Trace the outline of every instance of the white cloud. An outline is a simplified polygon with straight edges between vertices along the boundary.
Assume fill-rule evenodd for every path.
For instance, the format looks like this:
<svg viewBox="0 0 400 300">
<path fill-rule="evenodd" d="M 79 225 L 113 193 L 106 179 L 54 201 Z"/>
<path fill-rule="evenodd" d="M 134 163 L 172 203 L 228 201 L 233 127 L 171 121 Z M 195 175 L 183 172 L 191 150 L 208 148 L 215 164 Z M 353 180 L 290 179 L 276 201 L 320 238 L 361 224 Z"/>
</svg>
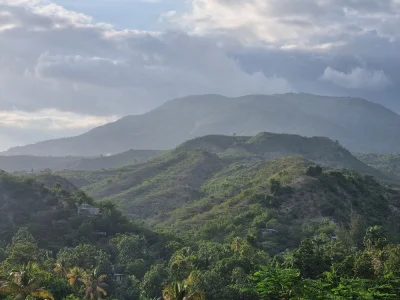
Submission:
<svg viewBox="0 0 400 300">
<path fill-rule="evenodd" d="M 11 147 L 22 145 L 26 143 L 34 143 L 40 140 L 55 138 L 70 135 L 75 135 L 80 134 L 95 127 L 99 126 L 117 119 L 115 116 L 103 117 L 94 116 L 61 111 L 53 109 L 47 109 L 34 112 L 28 112 L 15 110 L 9 111 L 0 111 L 0 151 L 4 151 Z"/>
<path fill-rule="evenodd" d="M 321 78 L 324 80 L 329 81 L 339 86 L 352 89 L 379 89 L 388 86 L 391 82 L 390 78 L 387 76 L 383 70 L 369 70 L 358 67 L 353 69 L 348 73 L 338 71 L 327 66 Z"/>
<path fill-rule="evenodd" d="M 375 30 L 378 35 L 393 39 L 400 37 L 399 27 L 400 3 L 395 0 L 368 0 L 362 1 L 342 0 L 233 0 L 192 0 L 192 11 L 169 19 L 176 22 L 195 33 L 202 34 L 220 33 L 225 34 L 235 34 L 243 41 L 251 44 L 264 43 L 280 46 L 298 44 L 308 46 L 310 50 L 314 50 L 319 45 L 326 45 L 345 42 L 350 36 L 364 34 Z"/>
<path fill-rule="evenodd" d="M 117 120 L 117 116 L 99 117 L 89 115 L 85 115 L 68 112 L 63 112 L 53 109 L 46 109 L 34 112 L 27 112 L 15 110 L 9 111 L 0 111 L 0 127 L 16 127 L 24 129 L 41 129 L 45 128 L 48 130 L 84 129 L 85 130 Z"/>
<path fill-rule="evenodd" d="M 178 15 L 177 11 L 173 10 L 171 10 L 166 12 L 165 12 L 160 15 L 158 19 L 158 22 L 163 22 L 167 21 L 168 22 L 172 20 L 174 20 L 172 19 Z"/>
<path fill-rule="evenodd" d="M 0 130 L 16 128 L 15 141 L 47 138 L 47 134 L 70 135 L 85 129 L 79 119 L 94 121 L 89 127 L 114 116 L 145 112 L 172 98 L 193 94 L 216 93 L 233 96 L 255 93 L 274 93 L 294 91 L 340 94 L 353 92 L 358 96 L 368 89 L 368 97 L 378 90 L 386 95 L 398 95 L 400 61 L 398 56 L 400 29 L 399 1 L 383 0 L 192 0 L 192 10 L 183 14 L 171 11 L 160 16 L 160 24 L 175 26 L 176 32 L 149 32 L 133 28 L 120 30 L 109 24 L 95 22 L 90 16 L 66 9 L 47 0 L 0 0 L 0 112 L 28 116 L 21 119 L 21 124 L 30 124 L 33 131 L 23 128 L 28 134 L 22 133 L 16 124 L 1 125 Z M 68 117 L 72 123 L 52 112 L 62 112 L 74 114 Z M 386 99 L 379 94 L 375 99 Z M 322 73 L 325 80 L 319 82 Z M 79 124 L 74 129 L 71 123 Z M 369 68 L 359 69 L 366 64 Z M 51 128 L 50 124 L 60 129 Z"/>
<path fill-rule="evenodd" d="M 0 10 L 10 15 L 11 24 L 17 24 L 15 28 L 4 30 L 0 35 L 0 43 L 4 46 L 0 53 L 0 81 L 4 102 L 0 104 L 0 109 L 9 109 L 15 107 L 20 110 L 29 110 L 54 108 L 92 114 L 120 114 L 137 113 L 151 108 L 171 98 L 193 94 L 213 92 L 228 95 L 242 95 L 248 93 L 270 93 L 292 91 L 290 85 L 285 79 L 274 76 L 267 78 L 261 73 L 250 74 L 243 71 L 239 64 L 222 49 L 216 46 L 218 41 L 211 38 L 191 36 L 181 32 L 169 33 L 142 32 L 134 30 L 117 30 L 108 24 L 96 23 L 88 16 L 67 10 L 58 5 L 51 3 L 33 1 L 10 5 L 10 1 L 4 2 Z M 17 88 L 22 81 L 26 84 L 23 90 Z"/>
</svg>

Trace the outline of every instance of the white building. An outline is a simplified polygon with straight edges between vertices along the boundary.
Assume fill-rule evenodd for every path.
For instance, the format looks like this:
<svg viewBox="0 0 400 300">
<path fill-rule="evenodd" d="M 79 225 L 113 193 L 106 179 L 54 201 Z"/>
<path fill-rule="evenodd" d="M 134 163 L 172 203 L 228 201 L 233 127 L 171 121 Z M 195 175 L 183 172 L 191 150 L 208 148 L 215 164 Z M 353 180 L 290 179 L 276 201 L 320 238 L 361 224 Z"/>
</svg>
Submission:
<svg viewBox="0 0 400 300">
<path fill-rule="evenodd" d="M 84 203 L 78 207 L 78 214 L 91 215 L 98 215 L 100 213 L 100 209 L 96 207 L 94 207 L 86 203 Z"/>
</svg>

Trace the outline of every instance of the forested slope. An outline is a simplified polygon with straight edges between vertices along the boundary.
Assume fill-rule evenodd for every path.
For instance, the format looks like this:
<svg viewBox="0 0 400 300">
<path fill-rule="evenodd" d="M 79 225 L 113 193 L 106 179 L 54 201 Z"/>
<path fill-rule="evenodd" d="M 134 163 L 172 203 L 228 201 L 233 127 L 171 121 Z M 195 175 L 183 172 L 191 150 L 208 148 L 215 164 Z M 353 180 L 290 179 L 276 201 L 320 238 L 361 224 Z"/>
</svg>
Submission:
<svg viewBox="0 0 400 300">
<path fill-rule="evenodd" d="M 308 138 L 292 135 L 262 133 L 253 137 L 227 136 L 208 136 L 188 141 L 172 150 L 146 162 L 115 169 L 93 172 L 64 172 L 60 174 L 96 199 L 107 199 L 117 204 L 131 218 L 159 228 L 168 228 L 178 233 L 184 233 L 220 242 L 229 240 L 234 236 L 244 237 L 250 234 L 256 236 L 267 250 L 275 252 L 297 245 L 303 234 L 303 227 L 325 219 L 341 224 L 349 224 L 352 214 L 364 215 L 364 226 L 380 224 L 392 233 L 397 230 L 397 192 L 378 182 L 375 178 L 391 181 L 385 175 L 361 162 L 338 143 L 325 138 Z"/>
</svg>

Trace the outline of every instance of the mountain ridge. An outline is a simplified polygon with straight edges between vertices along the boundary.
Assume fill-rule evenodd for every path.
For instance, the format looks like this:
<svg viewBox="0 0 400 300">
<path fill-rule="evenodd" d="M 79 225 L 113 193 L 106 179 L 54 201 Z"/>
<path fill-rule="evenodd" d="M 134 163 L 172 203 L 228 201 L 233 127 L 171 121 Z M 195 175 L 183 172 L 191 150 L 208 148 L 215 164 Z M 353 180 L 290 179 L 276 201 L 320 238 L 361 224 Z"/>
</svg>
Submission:
<svg viewBox="0 0 400 300">
<path fill-rule="evenodd" d="M 87 170 L 87 171 L 121 167 L 131 163 L 144 161 L 161 153 L 161 151 L 155 150 L 128 150 L 128 151 L 109 156 L 89 157 L 72 157 L 74 156 L 60 157 L 19 155 L 13 156 L 0 156 L 0 168 L 8 172 L 39 172 L 51 170 L 53 171 L 68 170 Z"/>
<path fill-rule="evenodd" d="M 373 179 L 384 175 L 358 160 L 347 150 L 338 143 L 323 137 L 310 138 L 286 134 L 261 133 L 251 137 L 210 135 L 190 140 L 171 150 L 142 163 L 129 165 L 122 168 L 90 172 L 61 172 L 56 174 L 64 177 L 98 201 L 107 200 L 117 204 L 130 218 L 160 230 L 168 229 L 180 235 L 221 242 L 225 242 L 237 237 L 254 236 L 261 244 L 263 248 L 276 254 L 298 243 L 299 231 L 315 223 L 332 222 L 338 225 L 348 224 L 354 214 L 361 215 L 366 224 L 383 224 L 392 232 L 398 232 L 400 197 L 398 191 Z"/>
<path fill-rule="evenodd" d="M 189 139 L 210 134 L 241 135 L 254 135 L 262 131 L 296 134 L 307 136 L 325 136 L 338 141 L 351 151 L 362 152 L 400 152 L 400 116 L 381 105 L 360 98 L 319 96 L 308 94 L 277 94 L 275 95 L 252 95 L 232 98 L 216 95 L 189 96 L 168 101 L 156 109 L 141 115 L 126 116 L 119 120 L 93 129 L 79 136 L 46 141 L 26 146 L 12 148 L 2 154 L 9 155 L 19 154 L 65 156 L 90 156 L 110 153 L 115 154 L 131 149 L 147 149 L 166 150 L 172 148 Z"/>
<path fill-rule="evenodd" d="M 268 176 L 279 176 L 289 170 L 285 165 L 294 165 L 300 179 L 295 185 L 300 184 L 305 177 L 305 169 L 314 165 L 319 164 L 327 170 L 347 168 L 369 176 L 373 176 L 391 184 L 390 179 L 380 172 L 364 164 L 338 143 L 323 137 L 316 137 L 310 138 L 286 134 L 261 133 L 253 137 L 237 136 L 224 136 L 214 135 L 201 137 L 188 141 L 169 151 L 144 162 L 125 166 L 121 168 L 90 172 L 70 171 L 55 173 L 62 176 L 97 200 L 107 199 L 121 205 L 126 213 L 136 220 L 138 218 L 152 220 L 164 211 L 171 211 L 192 202 L 205 197 L 204 188 L 215 176 L 220 177 L 222 182 L 226 181 L 228 188 L 224 184 L 220 189 L 229 193 L 233 191 L 240 193 L 240 186 L 247 187 L 243 182 L 237 182 L 237 186 L 228 182 L 232 172 L 247 174 L 243 178 L 239 176 L 234 180 L 251 180 L 251 174 L 258 174 L 258 169 L 263 168 Z M 260 178 L 264 186 L 266 178 Z M 269 170 L 273 166 L 273 171 Z"/>
</svg>

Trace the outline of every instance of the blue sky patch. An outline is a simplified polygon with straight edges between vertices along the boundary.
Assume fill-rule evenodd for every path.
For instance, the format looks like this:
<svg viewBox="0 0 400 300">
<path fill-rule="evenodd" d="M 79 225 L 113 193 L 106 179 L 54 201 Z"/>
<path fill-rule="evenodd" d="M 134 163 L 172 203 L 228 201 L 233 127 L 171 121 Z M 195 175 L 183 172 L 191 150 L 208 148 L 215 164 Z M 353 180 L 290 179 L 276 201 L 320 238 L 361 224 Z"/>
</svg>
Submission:
<svg viewBox="0 0 400 300">
<path fill-rule="evenodd" d="M 157 30 L 162 29 L 163 25 L 158 22 L 158 20 L 161 14 L 173 10 L 179 12 L 184 11 L 188 5 L 185 0 L 166 0 L 162 1 L 152 0 L 147 1 L 133 0 L 55 0 L 54 2 L 68 9 L 83 13 L 93 17 L 96 22 L 103 22 L 112 24 L 119 29 L 124 29 L 126 28 L 142 30 Z"/>
</svg>

